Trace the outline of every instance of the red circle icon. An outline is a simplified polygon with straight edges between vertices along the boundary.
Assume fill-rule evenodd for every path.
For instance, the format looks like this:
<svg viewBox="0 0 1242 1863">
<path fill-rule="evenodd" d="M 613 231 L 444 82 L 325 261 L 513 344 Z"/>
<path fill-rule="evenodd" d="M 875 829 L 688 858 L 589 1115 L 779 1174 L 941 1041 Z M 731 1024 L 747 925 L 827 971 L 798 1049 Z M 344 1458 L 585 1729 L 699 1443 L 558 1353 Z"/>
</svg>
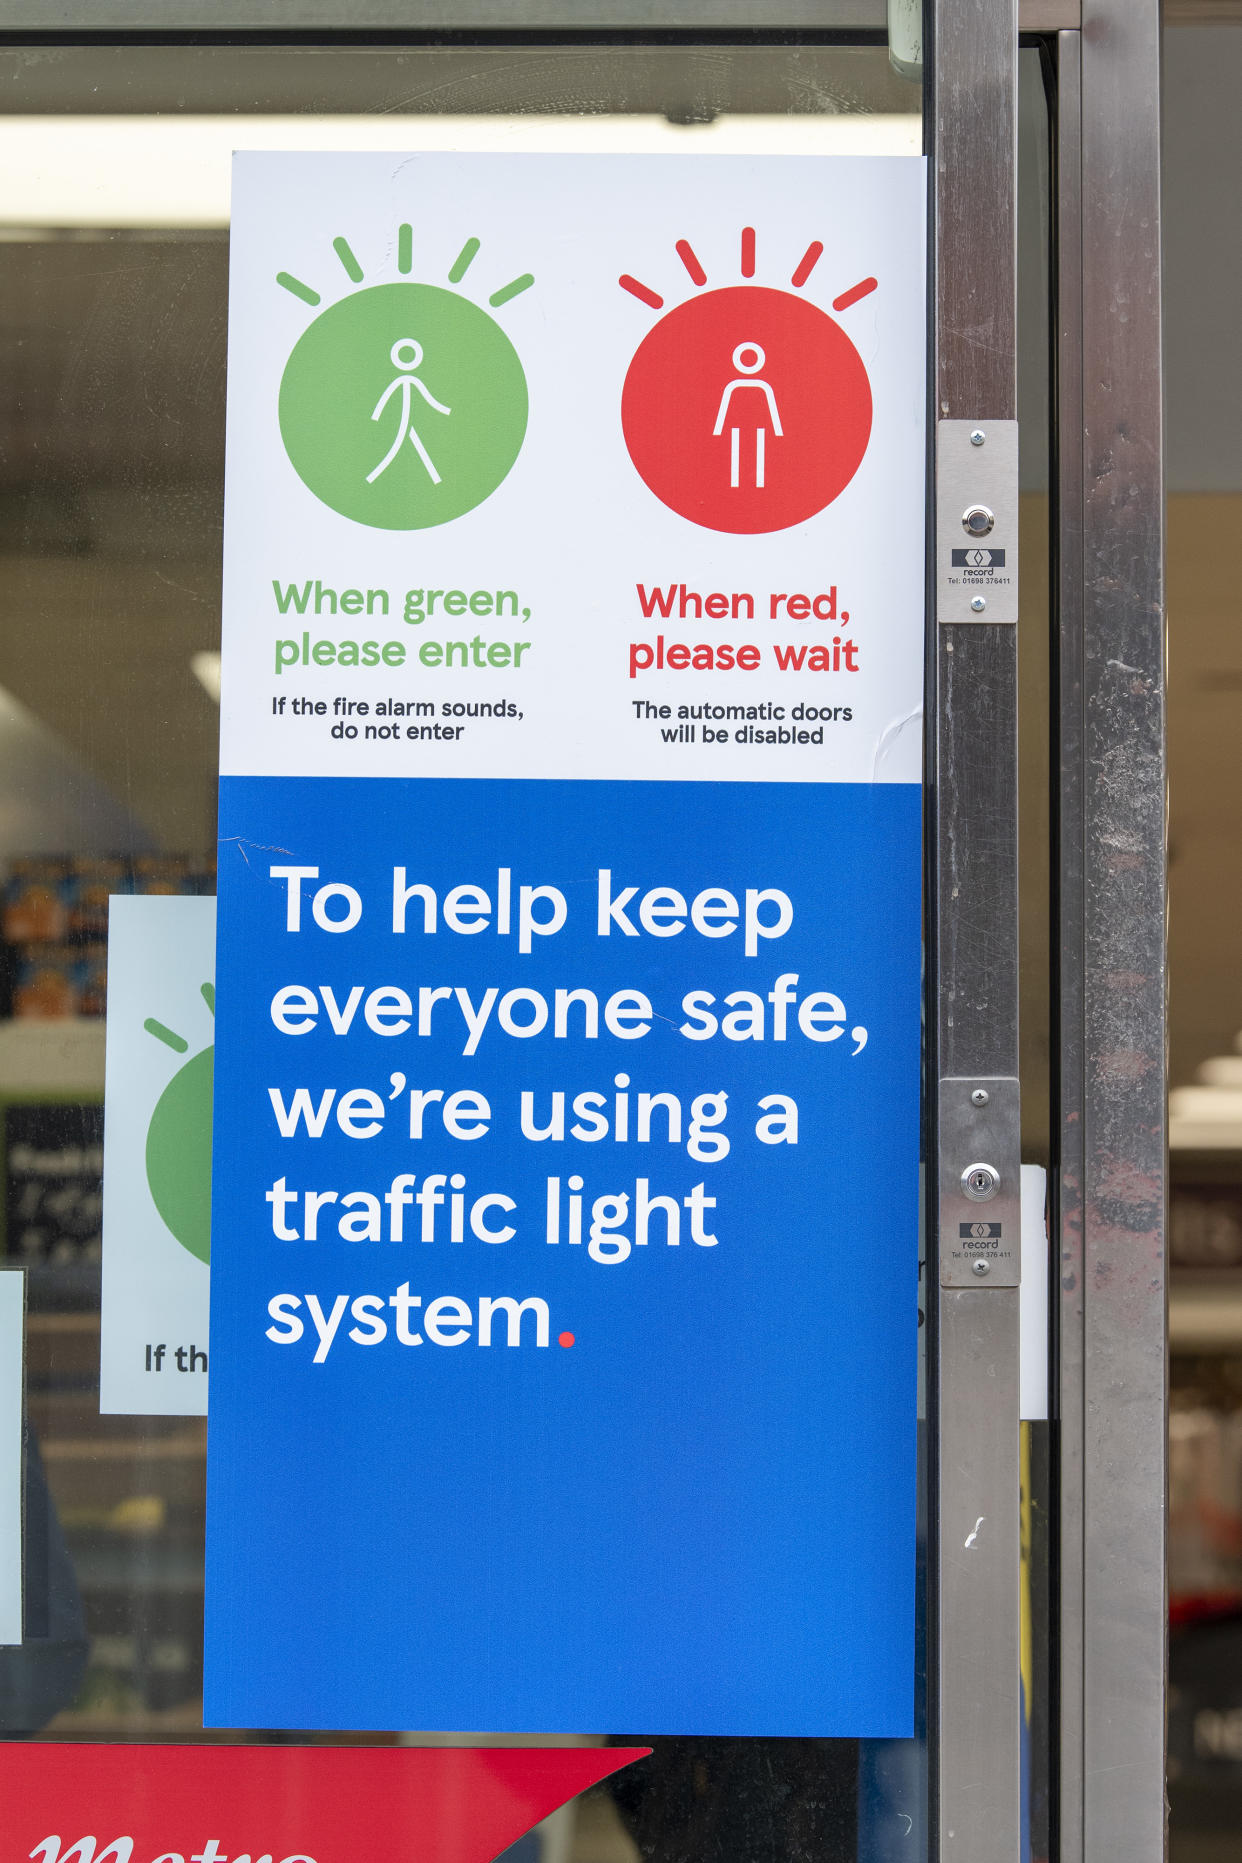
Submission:
<svg viewBox="0 0 1242 1863">
<path fill-rule="evenodd" d="M 558 1344 L 563 1348 L 572 1348 L 575 1344 L 575 1335 L 571 1332 L 565 1331 L 558 1334 Z"/>
<path fill-rule="evenodd" d="M 830 504 L 850 482 L 864 457 L 872 426 L 872 398 L 865 365 L 841 326 L 817 306 L 790 292 L 752 285 L 713 290 L 686 301 L 661 318 L 640 345 L 627 372 L 622 399 L 622 425 L 631 459 L 647 486 L 671 510 L 708 529 L 737 533 L 771 532 L 803 522 Z"/>
</svg>

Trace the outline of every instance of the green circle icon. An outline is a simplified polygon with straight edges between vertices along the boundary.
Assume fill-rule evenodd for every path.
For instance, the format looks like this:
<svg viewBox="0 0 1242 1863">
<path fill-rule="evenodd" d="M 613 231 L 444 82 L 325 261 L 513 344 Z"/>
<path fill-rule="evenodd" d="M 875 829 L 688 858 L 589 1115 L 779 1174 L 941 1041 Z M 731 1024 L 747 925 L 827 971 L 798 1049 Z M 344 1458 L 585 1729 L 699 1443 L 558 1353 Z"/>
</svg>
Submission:
<svg viewBox="0 0 1242 1863">
<path fill-rule="evenodd" d="M 467 298 L 437 286 L 403 281 L 362 289 L 325 309 L 298 340 L 286 365 L 279 394 L 279 429 L 292 466 L 315 496 L 346 518 L 383 530 L 418 530 L 446 523 L 477 507 L 496 490 L 515 462 L 525 434 L 528 406 L 526 380 L 517 353 L 496 320 Z"/>
<path fill-rule="evenodd" d="M 146 1144 L 146 1170 L 149 1189 L 160 1216 L 177 1241 L 198 1260 L 207 1263 L 210 1255 L 212 1108 L 214 1048 L 209 1046 L 181 1067 L 163 1091 L 151 1119 Z"/>
</svg>

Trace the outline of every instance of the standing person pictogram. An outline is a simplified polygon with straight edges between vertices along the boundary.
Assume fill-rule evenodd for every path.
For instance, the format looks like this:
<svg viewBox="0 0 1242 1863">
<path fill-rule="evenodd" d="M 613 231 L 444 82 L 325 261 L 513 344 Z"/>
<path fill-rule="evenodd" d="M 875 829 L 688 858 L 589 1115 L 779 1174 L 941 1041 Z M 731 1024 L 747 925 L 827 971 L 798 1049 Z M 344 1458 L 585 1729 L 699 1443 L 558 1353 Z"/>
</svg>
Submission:
<svg viewBox="0 0 1242 1863">
<path fill-rule="evenodd" d="M 752 342 L 744 342 L 734 349 L 731 361 L 740 374 L 728 383 L 723 393 L 712 437 L 720 437 L 730 416 L 735 393 L 748 390 L 762 391 L 774 436 L 782 439 L 783 432 L 775 396 L 770 384 L 757 376 L 767 361 L 762 346 Z M 746 425 L 753 431 L 754 488 L 760 490 L 765 488 L 766 446 L 766 427 L 761 409 Z M 741 452 L 742 424 L 730 424 L 730 487 L 737 490 L 741 484 Z M 752 395 L 744 404 L 744 412 L 753 417 L 756 413 Z"/>
<path fill-rule="evenodd" d="M 695 290 L 669 309 L 662 294 L 627 273 L 617 281 L 628 296 L 662 315 L 637 346 L 624 380 L 621 413 L 625 443 L 635 468 L 652 493 L 669 509 L 704 528 L 736 534 L 780 532 L 816 516 L 842 494 L 860 468 L 870 441 L 873 411 L 870 382 L 862 356 L 835 316 L 803 294 L 825 250 L 822 241 L 811 241 L 789 276 L 789 289 L 748 283 L 709 288 L 706 272 L 687 239 L 676 242 L 676 252 Z M 871 275 L 830 299 L 833 313 L 847 312 L 879 289 Z M 740 274 L 751 281 L 756 269 L 756 229 L 743 228 L 740 243 Z"/>
<path fill-rule="evenodd" d="M 367 476 L 367 483 L 374 483 L 394 461 L 407 437 L 419 456 L 433 484 L 439 485 L 442 479 L 412 421 L 412 391 L 416 388 L 431 409 L 450 417 L 452 410 L 437 399 L 414 372 L 422 365 L 424 351 L 416 339 L 404 338 L 393 344 L 389 355 L 394 367 L 400 371 L 386 387 L 371 416 L 373 422 L 379 420 L 394 394 L 401 396 L 400 418 L 397 435 L 385 457 Z"/>
</svg>

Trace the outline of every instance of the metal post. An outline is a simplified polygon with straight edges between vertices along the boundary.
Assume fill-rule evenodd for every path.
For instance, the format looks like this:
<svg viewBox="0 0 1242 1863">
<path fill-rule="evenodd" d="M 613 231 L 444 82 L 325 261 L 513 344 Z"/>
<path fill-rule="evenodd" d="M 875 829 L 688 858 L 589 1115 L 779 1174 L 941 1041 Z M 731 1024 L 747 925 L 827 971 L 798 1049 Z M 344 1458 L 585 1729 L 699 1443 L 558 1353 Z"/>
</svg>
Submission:
<svg viewBox="0 0 1242 1863">
<path fill-rule="evenodd" d="M 1082 35 L 1061 34 L 1060 174 L 1061 332 L 1061 638 L 1060 1171 L 1061 1856 L 1069 1863 L 1119 1855 L 1138 1863 L 1164 1856 L 1165 1521 L 1165 1094 L 1163 544 L 1159 204 L 1160 17 L 1156 0 L 1084 0 Z"/>
<path fill-rule="evenodd" d="M 1053 813 L 1054 862 L 1052 1127 L 1055 1168 L 1050 1176 L 1050 1208 L 1058 1259 L 1057 1375 L 1052 1403 L 1059 1484 L 1059 1617 L 1054 1666 L 1059 1730 L 1059 1863 L 1083 1863 L 1083 1575 L 1082 1502 L 1083 1434 L 1082 1190 L 1083 1178 L 1083 915 L 1084 885 L 1082 634 L 1083 554 L 1081 116 L 1081 45 L 1078 31 L 1065 31 L 1058 38 L 1056 146 L 1057 337 L 1056 468 L 1057 558 L 1054 701 L 1057 711 L 1052 766 L 1059 789 Z"/>
<path fill-rule="evenodd" d="M 931 1214 L 940 1267 L 934 1346 L 937 1429 L 934 1582 L 933 1770 L 939 1857 L 953 1863 L 994 1863 L 1019 1851 L 1018 1115 L 1016 477 L 1016 136 L 1017 10 L 1015 0 L 933 0 L 928 36 L 934 290 L 934 416 L 937 432 L 935 613 L 930 661 L 930 946 L 931 1140 L 938 1163 L 939 1195 Z M 964 551 L 991 567 L 966 573 L 958 563 Z"/>
</svg>

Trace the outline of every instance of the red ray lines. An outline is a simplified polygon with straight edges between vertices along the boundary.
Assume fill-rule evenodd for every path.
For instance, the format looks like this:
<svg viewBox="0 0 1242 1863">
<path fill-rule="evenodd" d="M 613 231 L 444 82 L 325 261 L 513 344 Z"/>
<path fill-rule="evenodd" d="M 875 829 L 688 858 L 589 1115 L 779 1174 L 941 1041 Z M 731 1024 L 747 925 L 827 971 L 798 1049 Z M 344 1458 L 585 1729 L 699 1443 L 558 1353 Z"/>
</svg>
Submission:
<svg viewBox="0 0 1242 1863">
<path fill-rule="evenodd" d="M 810 243 L 791 276 L 791 284 L 799 289 L 806 283 L 824 252 L 823 242 L 817 240 Z M 622 274 L 618 281 L 621 287 L 651 309 L 663 309 L 664 299 L 655 291 L 628 274 Z M 743 278 L 753 278 L 756 267 L 756 235 L 754 227 L 743 227 L 740 241 L 740 270 Z M 676 241 L 675 249 L 693 283 L 701 287 L 708 281 L 704 269 L 687 239 Z M 843 312 L 877 289 L 878 279 L 869 276 L 833 300 L 833 311 Z"/>
<path fill-rule="evenodd" d="M 823 242 L 815 241 L 810 244 L 792 275 L 791 282 L 798 289 L 806 282 L 824 250 Z"/>
<path fill-rule="evenodd" d="M 658 294 L 628 274 L 622 274 L 618 281 L 620 286 L 645 304 L 654 309 L 662 309 L 664 301 Z"/>
<path fill-rule="evenodd" d="M 833 300 L 833 309 L 840 313 L 877 289 L 878 282 L 873 276 L 863 280 L 837 298 Z"/>
<path fill-rule="evenodd" d="M 696 255 L 686 239 L 677 240 L 675 249 L 695 285 L 700 287 L 706 283 L 706 274 Z"/>
</svg>

